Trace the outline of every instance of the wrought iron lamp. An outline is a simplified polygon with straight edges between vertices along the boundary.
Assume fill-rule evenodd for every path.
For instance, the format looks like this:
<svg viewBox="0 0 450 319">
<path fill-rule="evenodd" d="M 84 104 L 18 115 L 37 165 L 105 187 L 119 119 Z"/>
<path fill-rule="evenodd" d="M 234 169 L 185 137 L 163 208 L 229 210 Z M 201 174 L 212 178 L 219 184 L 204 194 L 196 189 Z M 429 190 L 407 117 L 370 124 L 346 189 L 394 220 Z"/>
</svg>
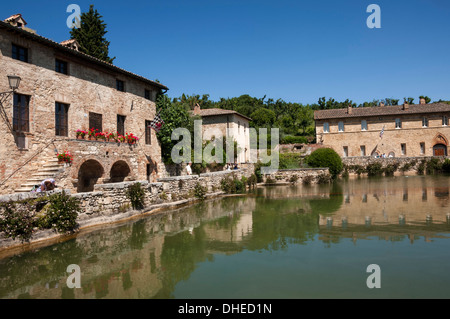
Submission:
<svg viewBox="0 0 450 319">
<path fill-rule="evenodd" d="M 21 80 L 22 79 L 18 76 L 12 75 L 7 75 L 10 88 L 13 92 L 17 90 L 19 87 Z"/>
</svg>

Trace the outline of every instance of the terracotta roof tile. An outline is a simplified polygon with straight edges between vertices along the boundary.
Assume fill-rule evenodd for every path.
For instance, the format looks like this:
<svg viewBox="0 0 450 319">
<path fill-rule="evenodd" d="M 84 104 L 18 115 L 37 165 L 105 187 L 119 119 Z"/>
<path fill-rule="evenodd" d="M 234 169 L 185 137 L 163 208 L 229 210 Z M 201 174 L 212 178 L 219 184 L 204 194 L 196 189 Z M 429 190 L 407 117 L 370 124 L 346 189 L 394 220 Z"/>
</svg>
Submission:
<svg viewBox="0 0 450 319">
<path fill-rule="evenodd" d="M 95 63 L 122 73 L 142 81 L 150 83 L 153 85 L 165 90 L 169 90 L 167 87 L 157 82 L 153 81 L 141 76 L 116 66 L 112 64 L 99 59 L 79 51 L 77 51 L 54 41 L 44 37 L 10 25 L 9 23 L 0 20 L 0 27 L 2 27 L 19 33 L 34 40 L 64 51 L 64 52 L 68 52 L 88 60 Z"/>
<path fill-rule="evenodd" d="M 203 117 L 211 116 L 230 115 L 234 114 L 242 117 L 250 121 L 252 120 L 252 119 L 237 112 L 236 111 L 223 109 L 217 108 L 211 108 L 209 109 L 201 109 L 199 115 Z"/>
<path fill-rule="evenodd" d="M 350 115 L 347 108 L 339 109 L 320 110 L 314 112 L 314 120 L 320 120 L 338 118 L 349 118 L 362 117 L 383 116 L 395 115 L 414 114 L 424 114 L 446 112 L 450 112 L 450 104 L 444 103 L 434 103 L 430 104 L 423 104 L 409 105 L 408 109 L 404 109 L 403 105 L 393 106 L 360 107 L 353 108 Z"/>
</svg>

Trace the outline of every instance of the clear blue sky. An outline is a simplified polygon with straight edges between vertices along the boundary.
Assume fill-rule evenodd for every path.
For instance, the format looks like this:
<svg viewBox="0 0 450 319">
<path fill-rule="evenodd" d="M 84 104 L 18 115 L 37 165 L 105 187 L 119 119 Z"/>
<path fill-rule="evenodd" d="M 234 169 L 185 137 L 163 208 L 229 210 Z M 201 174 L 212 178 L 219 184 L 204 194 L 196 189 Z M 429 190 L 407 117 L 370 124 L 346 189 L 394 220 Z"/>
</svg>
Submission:
<svg viewBox="0 0 450 319">
<path fill-rule="evenodd" d="M 428 95 L 433 100 L 450 99 L 450 1 L 446 0 L 276 0 L 203 0 L 115 1 L 91 0 L 49 1 L 23 0 L 0 2 L 1 20 L 15 13 L 22 13 L 30 28 L 35 29 L 41 35 L 59 42 L 69 38 L 66 9 L 69 4 L 78 4 L 84 13 L 93 3 L 108 25 L 107 39 L 111 42 L 110 56 L 116 56 L 115 65 L 153 80 L 157 79 L 170 88 L 169 96 L 177 97 L 183 94 L 209 94 L 212 100 L 248 94 L 259 98 L 265 96 L 290 102 L 315 103 L 322 95 L 342 101 L 348 98 L 358 103 L 375 99 L 413 97 L 418 101 L 419 95 Z M 381 29 L 369 29 L 365 23 L 370 14 L 366 12 L 367 6 L 373 3 L 381 7 Z"/>
</svg>

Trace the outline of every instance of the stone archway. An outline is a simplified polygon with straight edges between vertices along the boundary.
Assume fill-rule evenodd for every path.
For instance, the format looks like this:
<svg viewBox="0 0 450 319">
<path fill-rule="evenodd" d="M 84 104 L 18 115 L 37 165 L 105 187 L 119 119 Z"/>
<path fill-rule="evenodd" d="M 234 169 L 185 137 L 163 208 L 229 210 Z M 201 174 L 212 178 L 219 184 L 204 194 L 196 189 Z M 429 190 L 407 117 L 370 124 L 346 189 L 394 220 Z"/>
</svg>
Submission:
<svg viewBox="0 0 450 319">
<path fill-rule="evenodd" d="M 448 140 L 443 134 L 439 133 L 434 137 L 433 142 L 433 156 L 447 156 L 448 154 Z"/>
<path fill-rule="evenodd" d="M 88 160 L 82 164 L 79 169 L 78 174 L 78 179 L 77 192 L 81 193 L 86 192 L 90 192 L 94 191 L 94 187 L 98 180 L 98 179 L 102 177 L 104 173 L 104 170 L 102 166 L 98 161 L 94 160 Z"/>
<path fill-rule="evenodd" d="M 129 176 L 131 171 L 129 166 L 125 161 L 121 160 L 116 162 L 112 165 L 110 172 L 110 182 L 113 183 L 117 183 L 122 182 L 126 179 L 125 178 Z"/>
</svg>

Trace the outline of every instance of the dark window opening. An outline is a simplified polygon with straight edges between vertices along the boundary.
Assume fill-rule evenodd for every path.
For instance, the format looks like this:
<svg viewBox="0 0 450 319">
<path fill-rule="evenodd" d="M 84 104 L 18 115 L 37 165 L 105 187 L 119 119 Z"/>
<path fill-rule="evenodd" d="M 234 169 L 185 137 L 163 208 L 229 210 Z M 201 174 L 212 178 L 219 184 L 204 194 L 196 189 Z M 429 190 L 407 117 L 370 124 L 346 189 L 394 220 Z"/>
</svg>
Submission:
<svg viewBox="0 0 450 319">
<path fill-rule="evenodd" d="M 60 103 L 56 102 L 58 103 L 55 103 L 55 134 L 58 136 L 68 136 L 68 115 L 69 105 Z"/>
<path fill-rule="evenodd" d="M 125 90 L 125 86 L 124 81 L 118 80 L 116 80 L 116 87 L 118 91 L 120 91 L 124 92 Z"/>
<path fill-rule="evenodd" d="M 13 130 L 20 132 L 29 132 L 29 105 L 30 97 L 25 95 L 18 94 L 14 94 L 13 115 Z"/>
<path fill-rule="evenodd" d="M 89 129 L 93 129 L 99 131 L 97 132 L 101 132 L 103 131 L 102 126 L 102 114 L 99 114 L 91 112 L 89 114 Z"/>
<path fill-rule="evenodd" d="M 67 62 L 56 59 L 55 62 L 55 71 L 59 73 L 66 74 L 67 76 L 68 72 L 68 64 Z"/>
<path fill-rule="evenodd" d="M 118 134 L 123 135 L 125 135 L 125 124 L 126 116 L 118 115 L 117 116 L 117 130 Z"/>
<path fill-rule="evenodd" d="M 28 49 L 14 44 L 12 46 L 12 58 L 18 60 L 25 62 L 28 62 Z"/>
</svg>

